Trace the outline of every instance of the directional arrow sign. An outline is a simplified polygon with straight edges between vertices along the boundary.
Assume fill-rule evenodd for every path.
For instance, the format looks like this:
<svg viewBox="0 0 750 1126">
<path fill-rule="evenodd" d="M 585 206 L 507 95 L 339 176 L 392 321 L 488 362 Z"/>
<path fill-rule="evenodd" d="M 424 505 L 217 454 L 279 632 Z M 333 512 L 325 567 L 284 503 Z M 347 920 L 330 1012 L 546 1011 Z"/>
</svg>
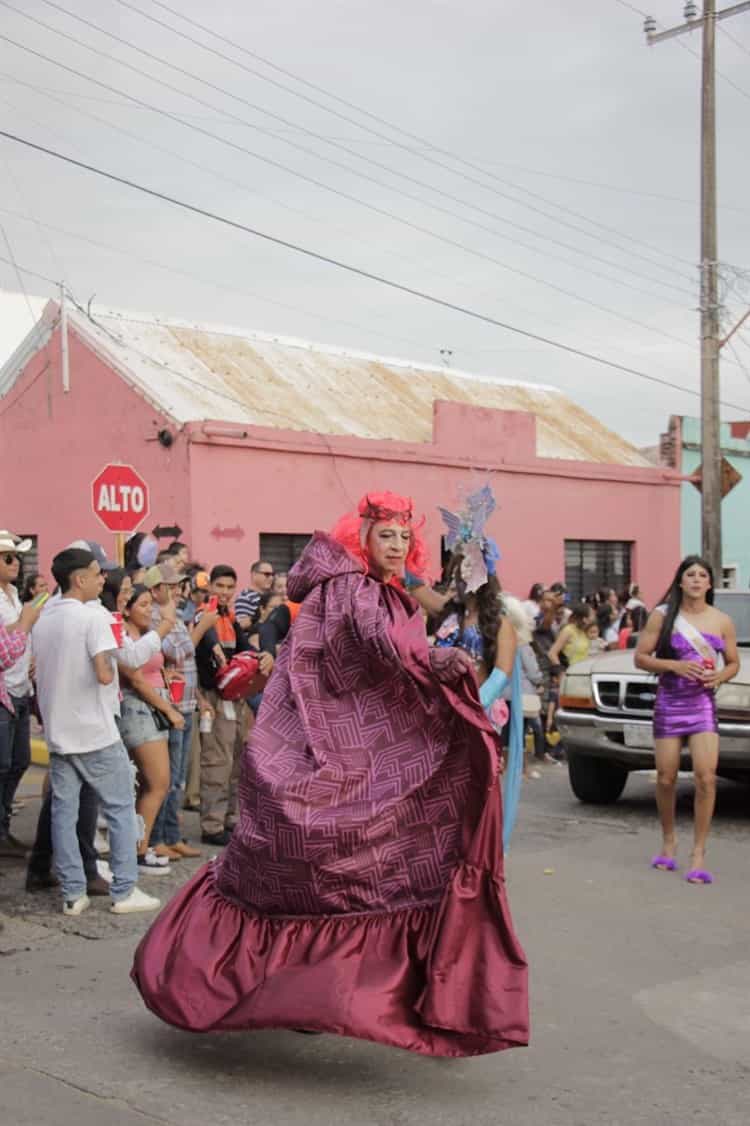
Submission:
<svg viewBox="0 0 750 1126">
<path fill-rule="evenodd" d="M 181 536 L 182 530 L 177 524 L 170 526 L 164 526 L 158 525 L 153 528 L 152 535 L 158 539 L 169 538 L 176 540 Z"/>
</svg>

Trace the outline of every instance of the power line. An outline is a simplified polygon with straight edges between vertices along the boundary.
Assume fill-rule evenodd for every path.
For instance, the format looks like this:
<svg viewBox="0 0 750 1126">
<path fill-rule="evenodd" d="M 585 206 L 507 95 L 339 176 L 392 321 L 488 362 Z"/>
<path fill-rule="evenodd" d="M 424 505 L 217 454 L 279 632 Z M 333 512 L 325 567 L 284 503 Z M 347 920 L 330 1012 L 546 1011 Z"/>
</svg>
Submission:
<svg viewBox="0 0 750 1126">
<path fill-rule="evenodd" d="M 719 29 L 724 35 L 728 39 L 739 49 L 746 54 L 750 56 L 750 48 L 738 39 L 721 24 L 718 25 Z"/>
<path fill-rule="evenodd" d="M 103 58 L 114 62 L 138 75 L 215 112 L 317 159 L 374 184 L 378 187 L 399 194 L 421 206 L 427 205 L 437 211 L 461 222 L 538 254 L 542 254 L 612 283 L 661 300 L 664 296 L 633 286 L 630 282 L 592 270 L 588 262 L 597 261 L 694 299 L 695 291 L 649 275 L 526 227 L 406 173 L 363 155 L 344 145 L 296 123 L 223 88 L 67 9 L 53 0 L 43 0 L 47 5 L 105 36 L 190 79 L 304 134 L 340 150 L 353 157 L 459 205 L 512 228 L 585 257 L 588 261 L 584 265 L 553 254 L 545 248 L 537 247 L 502 233 L 496 229 L 444 206 L 415 195 L 280 134 L 236 115 L 190 92 L 179 88 L 116 56 L 103 55 L 97 47 L 80 41 L 63 31 L 17 8 L 7 0 L 0 0 L 0 4 L 33 23 Z M 541 284 L 550 284 L 531 275 L 526 275 Z M 659 268 L 666 269 L 663 264 L 649 260 Z M 590 233 L 575 227 L 588 238 Z"/>
<path fill-rule="evenodd" d="M 717 68 L 714 73 L 719 77 L 728 85 L 735 89 L 739 94 L 746 98 L 750 99 L 750 94 L 740 86 L 732 79 Z M 615 0 L 619 5 L 640 16 L 645 19 L 649 14 L 624 0 Z M 694 57 L 700 59 L 700 54 L 680 39 L 676 39 L 676 43 Z M 717 26 L 735 43 L 750 54 L 750 51 L 737 41 L 728 31 L 719 24 Z"/>
<path fill-rule="evenodd" d="M 180 153 L 174 151 L 149 140 L 139 134 L 134 133 L 77 106 L 70 106 L 62 99 L 47 91 L 41 91 L 46 97 L 68 109 L 72 109 L 83 116 L 102 124 L 126 136 L 159 152 L 165 153 L 215 177 L 222 181 L 270 200 L 277 205 L 296 214 L 300 214 L 317 222 L 324 222 L 320 219 L 303 210 L 259 193 L 242 182 L 226 176 L 211 166 L 207 166 L 194 161 Z M 301 310 L 297 307 L 285 305 L 277 301 L 273 301 L 269 298 L 250 294 L 270 304 L 279 304 L 297 311 L 302 311 L 309 315 L 358 328 L 364 327 L 348 321 L 338 321 L 325 315 L 306 310 Z M 110 244 L 98 243 L 85 236 L 46 224 L 52 230 L 61 231 L 69 237 L 90 243 L 95 246 L 106 249 L 110 249 L 117 253 L 126 253 Z M 35 123 L 47 129 L 49 122 L 46 125 L 29 113 L 27 107 L 20 108 L 3 99 L 14 111 L 22 113 Z M 40 88 L 13 76 L 13 81 L 19 85 L 38 93 Z M 432 275 L 452 282 L 456 278 L 439 270 L 431 269 Z M 533 317 L 537 316 L 536 312 L 514 303 L 514 308 L 528 314 Z M 391 250 L 390 253 L 408 263 L 412 263 L 412 259 Z M 167 268 L 151 260 L 135 256 L 138 260 L 153 264 L 160 268 Z M 559 327 L 567 327 L 558 320 L 546 317 L 550 323 Z M 203 280 L 183 271 L 177 271 L 193 280 Z M 344 230 L 344 234 L 350 234 L 344 229 L 332 224 L 334 230 Z M 625 349 L 615 348 L 616 351 L 628 354 Z M 376 330 L 372 330 L 379 335 L 387 335 Z M 416 341 L 407 341 L 421 347 Z M 471 354 L 476 350 L 465 349 Z M 210 281 L 206 283 L 213 285 L 217 283 Z M 77 149 L 81 147 L 72 141 Z M 597 340 L 596 334 L 590 339 Z M 486 291 L 482 290 L 479 295 L 483 295 Z M 407 339 L 402 337 L 393 337 L 397 339 Z"/>
<path fill-rule="evenodd" d="M 298 178 L 376 213 L 390 218 L 407 227 L 481 260 L 489 262 L 513 274 L 535 282 L 607 314 L 663 337 L 684 345 L 693 346 L 689 341 L 599 303 L 530 273 L 511 266 L 494 257 L 404 218 L 333 187 L 304 173 L 299 172 L 271 158 L 264 156 L 184 120 L 169 111 L 154 106 L 126 92 L 122 91 L 8 37 L 0 33 L 0 40 L 5 41 L 32 55 L 103 88 L 143 105 L 189 129 L 209 137 L 225 146 L 292 174 Z"/>
<path fill-rule="evenodd" d="M 488 161 L 491 166 L 506 167 L 525 174 L 624 195 L 661 201 L 667 203 L 677 203 L 692 207 L 698 206 L 698 200 L 617 184 L 568 175 L 548 169 L 534 168 L 508 161 Z M 106 98 L 96 94 L 88 94 L 80 91 L 64 90 L 36 85 L 26 84 L 28 88 L 47 96 L 63 95 L 67 98 L 78 99 L 121 108 L 147 108 L 142 106 L 132 106 L 118 98 Z M 393 147 L 393 141 L 347 136 L 319 136 L 326 141 L 345 141 L 351 144 L 369 144 Z M 229 124 L 229 120 L 224 117 L 187 114 L 182 114 L 185 119 L 219 124 Z M 750 209 L 727 203 L 722 203 L 719 211 L 750 214 Z M 14 76 L 0 73 L 0 81 L 21 82 Z M 60 98 L 59 103 L 80 112 L 84 112 Z M 304 127 L 294 126 L 287 131 L 297 133 Z M 103 118 L 94 118 L 108 125 L 112 124 Z M 618 263 L 616 268 L 627 269 Z M 274 134 L 280 137 L 282 130 Z"/>
<path fill-rule="evenodd" d="M 418 179 L 404 172 L 362 155 L 336 140 L 298 124 L 194 73 L 120 36 L 97 24 L 74 13 L 52 0 L 43 0 L 44 3 L 104 35 L 118 43 L 138 52 L 146 57 L 223 95 L 271 118 L 296 131 L 337 148 L 351 156 L 436 194 L 460 206 L 467 207 L 487 217 L 511 227 L 572 251 L 577 254 L 584 254 L 587 258 L 630 273 L 660 285 L 677 290 L 683 294 L 688 291 L 675 285 L 639 272 L 625 266 L 540 233 L 533 229 L 517 223 L 468 201 L 440 189 L 433 184 Z M 410 199 L 419 203 L 424 201 L 366 175 L 360 171 L 333 161 L 328 157 L 309 149 L 303 147 L 276 132 L 265 131 L 254 123 L 244 120 L 185 91 L 177 91 L 183 95 L 246 126 L 265 132 L 287 144 L 319 159 L 369 180 L 378 186 L 396 190 Z M 429 205 L 462 222 L 469 223 L 486 232 L 501 238 L 509 238 L 499 232 L 430 202 Z M 540 254 L 539 248 L 531 247 L 517 240 L 508 240 Z M 6 0 L 0 0 L 6 6 L 23 15 Z M 65 34 L 35 19 L 43 26 L 60 34 Z M 148 78 L 161 84 L 161 80 L 146 74 Z M 591 237 L 590 233 L 582 231 L 586 237 Z M 135 71 L 143 76 L 147 72 Z M 130 66 L 115 58 L 120 64 Z M 207 50 L 205 44 L 197 44 Z M 170 29 L 176 34 L 181 34 L 174 29 Z M 659 263 L 654 263 L 661 268 L 665 268 Z M 559 259 L 569 264 L 569 260 Z M 175 87 L 168 86 L 173 92 Z M 628 284 L 617 281 L 616 284 Z"/>
<path fill-rule="evenodd" d="M 0 222 L 0 234 L 2 234 L 5 245 L 9 258 L 2 260 L 10 263 L 14 270 L 20 288 L 25 300 L 26 305 L 33 323 L 31 324 L 36 325 L 37 318 L 33 310 L 28 292 L 19 267 L 15 258 L 9 238 L 5 229 L 4 225 Z"/>
<path fill-rule="evenodd" d="M 395 333 L 384 332 L 370 325 L 359 324 L 354 321 L 347 321 L 282 301 L 244 289 L 237 289 L 210 278 L 203 277 L 188 270 L 182 269 L 136 253 L 108 242 L 102 242 L 78 231 L 70 231 L 64 227 L 35 220 L 35 223 L 75 241 L 86 243 L 99 250 L 105 250 L 172 274 L 181 277 L 237 295 L 252 297 L 261 302 L 335 324 L 341 324 L 359 331 L 371 332 L 386 339 L 403 341 L 423 351 L 423 342 Z M 469 355 L 479 356 L 485 352 L 515 350 L 499 348 L 462 348 Z M 0 212 L 30 223 L 29 217 L 6 207 L 0 207 Z M 625 349 L 615 348 L 617 352 L 627 355 Z M 563 328 L 561 322 L 553 322 Z M 525 349 L 532 352 L 537 349 Z M 725 363 L 734 363 L 730 359 Z"/>
<path fill-rule="evenodd" d="M 12 257 L 6 258 L 0 255 L 0 260 L 13 267 L 15 272 L 29 275 L 57 287 L 62 283 L 50 278 L 27 267 L 21 266 L 15 259 L 8 243 L 7 235 L 5 236 L 6 246 Z M 23 283 L 19 277 L 19 285 L 23 292 Z M 36 322 L 36 315 L 32 313 Z M 30 302 L 28 295 L 26 300 Z"/>
<path fill-rule="evenodd" d="M 273 235 L 169 195 L 33 142 L 1 129 L 0 136 L 9 140 L 93 174 L 143 193 L 151 197 L 237 230 L 330 266 L 438 306 L 536 341 L 618 371 L 697 397 L 700 393 L 659 377 L 653 376 L 507 323 L 477 311 L 384 277 Z M 749 409 L 732 403 L 721 403 L 732 409 L 745 411 Z"/>
<path fill-rule="evenodd" d="M 362 237 L 359 231 L 339 225 L 312 213 L 271 196 L 244 182 L 221 172 L 216 167 L 193 160 L 183 152 L 178 152 L 96 114 L 66 102 L 52 93 L 14 76 L 0 75 L 20 86 L 42 95 L 56 103 L 135 141 L 155 151 L 169 156 L 217 179 L 285 210 L 343 234 L 348 238 L 355 238 L 365 246 L 372 247 L 372 243 Z M 418 265 L 421 261 L 420 257 L 409 256 L 389 247 L 389 253 L 409 265 Z M 44 128 L 44 124 L 28 112 L 27 107 L 20 108 L 5 99 L 1 99 L 4 103 Z M 453 276 L 438 270 L 432 270 L 435 275 L 446 280 L 452 280 Z M 143 108 L 152 108 L 144 104 Z"/>
<path fill-rule="evenodd" d="M 566 226 L 572 226 L 558 216 L 561 211 L 583 220 L 598 229 L 616 234 L 620 238 L 689 266 L 693 263 L 592 219 L 586 215 L 504 179 L 487 169 L 429 141 L 300 76 L 174 9 L 159 0 L 151 0 L 155 5 L 201 32 L 262 63 L 269 68 L 293 80 L 419 144 L 493 180 L 523 193 L 521 198 L 510 196 L 483 182 L 438 161 L 428 155 L 383 134 L 377 130 L 285 85 L 194 38 L 149 14 L 126 0 L 114 0 L 119 4 L 137 13 L 143 17 L 265 81 L 345 121 L 427 161 L 534 212 L 542 214 L 547 218 Z M 528 196 L 554 207 L 554 213 L 545 212 L 528 203 Z M 652 259 L 620 247 L 625 252 L 655 264 Z M 588 238 L 598 237 L 584 231 Z"/>
<path fill-rule="evenodd" d="M 29 222 L 33 221 L 45 228 L 72 239 L 83 242 L 95 248 L 126 257 L 171 274 L 236 295 L 246 297 L 293 312 L 373 334 L 387 339 L 409 344 L 418 348 L 423 347 L 418 340 L 395 333 L 386 333 L 370 325 L 364 325 L 321 313 L 290 303 L 271 298 L 245 289 L 239 290 L 216 280 L 210 279 L 122 248 L 61 227 L 31 219 L 24 215 L 6 208 L 0 207 L 0 212 L 18 219 Z M 56 285 L 60 283 L 35 273 L 35 276 Z"/>
</svg>

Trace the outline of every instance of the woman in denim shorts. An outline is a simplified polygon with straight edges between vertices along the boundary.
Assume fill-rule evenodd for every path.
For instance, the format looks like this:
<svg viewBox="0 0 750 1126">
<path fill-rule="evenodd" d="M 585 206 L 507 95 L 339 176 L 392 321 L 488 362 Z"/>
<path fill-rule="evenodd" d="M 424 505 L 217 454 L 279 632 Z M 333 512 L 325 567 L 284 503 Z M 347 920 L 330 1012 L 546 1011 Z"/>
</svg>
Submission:
<svg viewBox="0 0 750 1126">
<path fill-rule="evenodd" d="M 138 846 L 138 864 L 142 871 L 161 875 L 169 870 L 169 859 L 157 856 L 148 844 L 154 821 L 169 789 L 170 771 L 168 748 L 168 730 L 160 729 L 155 718 L 155 712 L 162 713 L 173 727 L 182 728 L 185 719 L 173 706 L 166 694 L 162 673 L 164 660 L 160 649 L 148 662 L 136 670 L 122 668 L 122 698 L 119 725 L 121 737 L 137 768 L 139 781 L 136 811 L 143 821 L 144 831 Z M 122 612 L 125 620 L 124 645 L 131 645 L 151 629 L 152 595 L 146 588 L 138 583 L 133 590 Z"/>
</svg>

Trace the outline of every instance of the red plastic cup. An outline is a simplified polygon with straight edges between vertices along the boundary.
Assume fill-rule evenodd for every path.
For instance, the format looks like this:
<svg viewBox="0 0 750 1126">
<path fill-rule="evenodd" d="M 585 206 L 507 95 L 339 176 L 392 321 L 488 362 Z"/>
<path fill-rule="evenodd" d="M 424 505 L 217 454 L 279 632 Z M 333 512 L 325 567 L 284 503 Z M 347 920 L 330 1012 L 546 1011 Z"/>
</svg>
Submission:
<svg viewBox="0 0 750 1126">
<path fill-rule="evenodd" d="M 118 649 L 123 647 L 123 618 L 121 613 L 117 612 L 111 612 L 111 627 L 116 646 Z"/>
<path fill-rule="evenodd" d="M 171 700 L 175 704 L 180 704 L 184 698 L 185 686 L 185 681 L 180 679 L 172 679 L 169 684 L 169 692 Z"/>
</svg>

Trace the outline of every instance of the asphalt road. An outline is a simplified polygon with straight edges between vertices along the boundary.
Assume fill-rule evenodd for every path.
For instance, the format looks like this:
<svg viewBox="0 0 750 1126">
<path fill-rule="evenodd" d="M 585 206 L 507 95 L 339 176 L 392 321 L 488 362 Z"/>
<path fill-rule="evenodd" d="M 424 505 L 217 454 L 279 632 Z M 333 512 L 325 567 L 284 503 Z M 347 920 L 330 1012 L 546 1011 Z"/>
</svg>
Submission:
<svg viewBox="0 0 750 1126">
<path fill-rule="evenodd" d="M 508 863 L 514 921 L 531 965 L 532 1042 L 530 1048 L 462 1061 L 432 1060 L 354 1040 L 280 1032 L 194 1036 L 164 1026 L 145 1010 L 127 976 L 134 946 L 148 922 L 144 917 L 113 918 L 102 900 L 77 920 L 62 917 L 56 895 L 22 893 L 21 869 L 4 861 L 0 881 L 0 1001 L 2 1005 L 2 1047 L 0 1051 L 0 1124 L 6 1126 L 142 1126 L 152 1122 L 191 1126 L 376 1124 L 380 1126 L 496 1126 L 500 1123 L 524 1126 L 746 1125 L 750 1117 L 750 967 L 748 886 L 750 791 L 723 784 L 709 862 L 718 877 L 713 887 L 689 887 L 677 876 L 651 871 L 647 863 L 657 844 L 652 780 L 633 775 L 621 802 L 606 808 L 583 807 L 570 795 L 564 769 L 548 766 L 539 780 L 526 783 L 519 825 Z M 681 784 L 682 860 L 688 857 L 689 780 Z M 16 824 L 18 834 L 29 839 L 38 802 L 31 797 Z M 173 889 L 196 866 L 183 861 L 164 883 Z M 38 791 L 39 777 L 31 777 L 25 792 Z"/>
</svg>

